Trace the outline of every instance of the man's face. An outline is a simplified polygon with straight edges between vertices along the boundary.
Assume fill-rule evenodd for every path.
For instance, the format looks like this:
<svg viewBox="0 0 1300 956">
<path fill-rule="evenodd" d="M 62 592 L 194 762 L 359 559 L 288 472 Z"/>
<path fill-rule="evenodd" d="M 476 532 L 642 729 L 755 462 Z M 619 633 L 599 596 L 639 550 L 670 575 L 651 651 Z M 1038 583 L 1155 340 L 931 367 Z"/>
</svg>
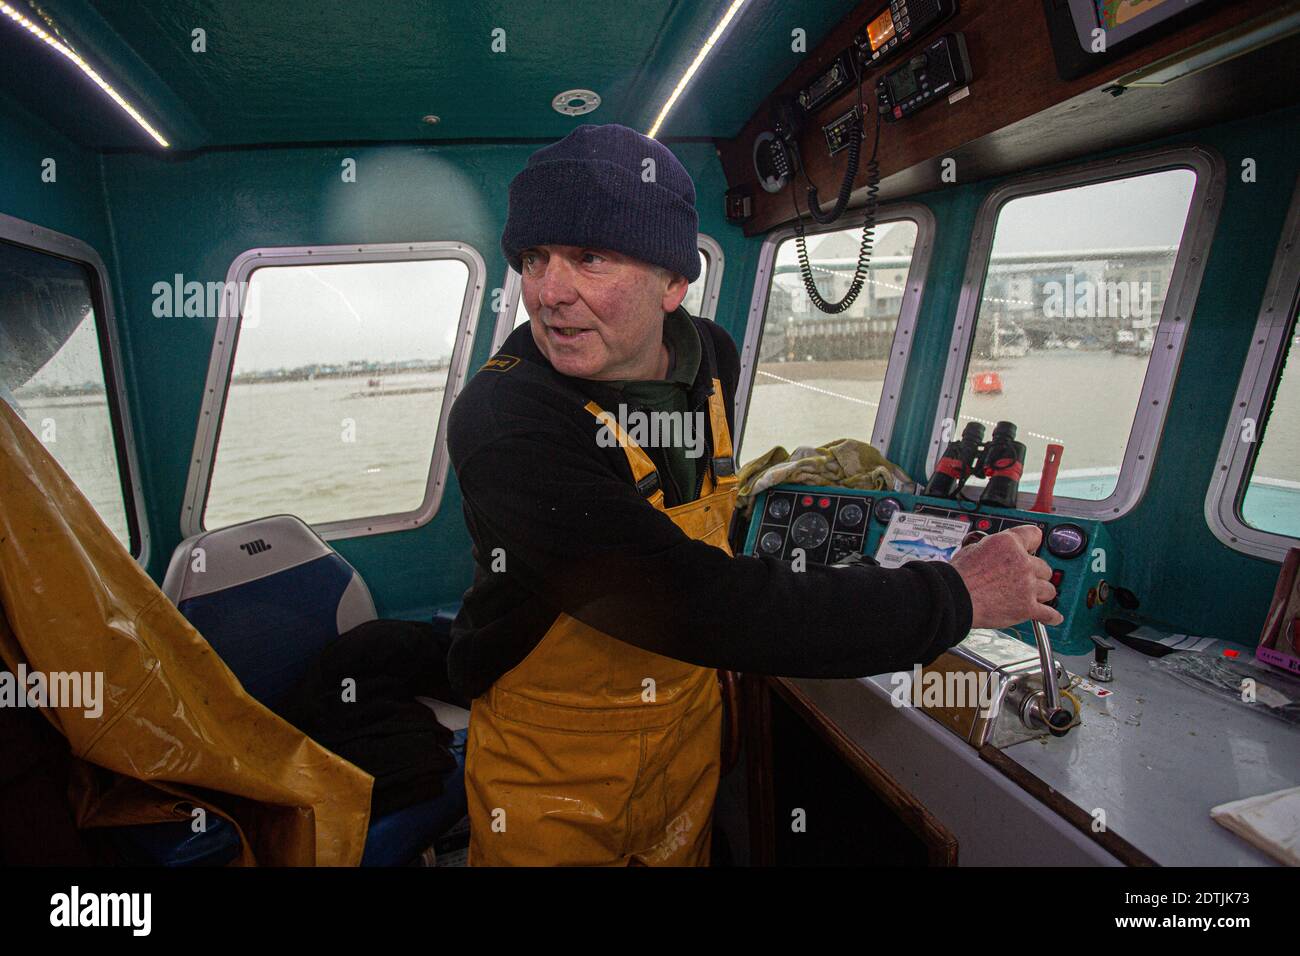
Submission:
<svg viewBox="0 0 1300 956">
<path fill-rule="evenodd" d="M 610 250 L 560 245 L 541 245 L 522 251 L 522 294 L 529 317 L 532 335 L 540 351 L 562 375 L 594 380 L 640 380 L 664 377 L 662 329 L 665 314 L 678 308 L 689 288 L 686 278 Z"/>
</svg>

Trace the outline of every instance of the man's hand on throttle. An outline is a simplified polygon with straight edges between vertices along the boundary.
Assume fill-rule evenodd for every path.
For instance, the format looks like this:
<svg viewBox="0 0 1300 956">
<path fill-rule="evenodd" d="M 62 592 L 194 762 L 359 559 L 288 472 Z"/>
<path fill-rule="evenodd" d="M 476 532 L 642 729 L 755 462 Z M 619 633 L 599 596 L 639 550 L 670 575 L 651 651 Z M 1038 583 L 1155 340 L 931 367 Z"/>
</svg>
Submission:
<svg viewBox="0 0 1300 956">
<path fill-rule="evenodd" d="M 972 606 L 972 627 L 1006 628 L 1032 619 L 1048 625 L 1062 624 L 1063 615 L 1045 604 L 1056 596 L 1056 588 L 1050 583 L 1051 570 L 1047 563 L 1033 554 L 1041 542 L 1042 532 L 1035 526 L 1021 525 L 987 537 L 960 550 L 950 562 L 962 577 L 970 595 Z"/>
</svg>

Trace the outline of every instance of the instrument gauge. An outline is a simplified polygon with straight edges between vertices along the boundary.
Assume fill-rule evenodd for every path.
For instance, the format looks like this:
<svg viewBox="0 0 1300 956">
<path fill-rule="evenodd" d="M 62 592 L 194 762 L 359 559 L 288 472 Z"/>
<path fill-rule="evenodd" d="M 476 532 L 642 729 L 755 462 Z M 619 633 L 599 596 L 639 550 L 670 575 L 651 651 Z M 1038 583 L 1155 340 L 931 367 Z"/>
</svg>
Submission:
<svg viewBox="0 0 1300 956">
<path fill-rule="evenodd" d="M 1083 528 L 1074 524 L 1062 524 L 1054 527 L 1049 531 L 1046 542 L 1048 551 L 1057 558 L 1068 559 L 1076 557 L 1085 550 L 1087 543 L 1087 535 Z"/>
<path fill-rule="evenodd" d="M 891 497 L 884 497 L 877 500 L 873 508 L 873 515 L 877 521 L 881 524 L 887 525 L 897 511 L 902 509 L 902 503 L 899 499 Z"/>
<path fill-rule="evenodd" d="M 796 545 L 807 550 L 816 549 L 825 542 L 830 533 L 829 523 L 823 515 L 813 512 L 806 512 L 795 519 L 791 527 L 791 538 Z"/>
<path fill-rule="evenodd" d="M 768 503 L 767 510 L 769 516 L 777 520 L 783 520 L 790 514 L 792 506 L 791 501 L 788 497 L 772 497 Z"/>
<path fill-rule="evenodd" d="M 765 554 L 775 554 L 780 552 L 784 541 L 783 537 L 779 532 L 773 531 L 768 531 L 762 535 L 759 544 L 760 550 Z"/>
<path fill-rule="evenodd" d="M 839 516 L 839 521 L 842 526 L 851 528 L 856 527 L 861 524 L 865 517 L 865 513 L 862 507 L 854 503 L 850 503 L 841 509 Z"/>
</svg>

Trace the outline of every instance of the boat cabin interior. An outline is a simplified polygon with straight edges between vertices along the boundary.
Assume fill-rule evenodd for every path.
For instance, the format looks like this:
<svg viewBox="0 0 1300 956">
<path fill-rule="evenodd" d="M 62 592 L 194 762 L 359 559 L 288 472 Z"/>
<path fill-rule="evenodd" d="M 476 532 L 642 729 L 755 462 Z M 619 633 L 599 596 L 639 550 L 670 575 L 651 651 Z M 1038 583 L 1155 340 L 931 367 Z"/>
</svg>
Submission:
<svg viewBox="0 0 1300 956">
<path fill-rule="evenodd" d="M 738 561 L 805 567 L 941 560 L 1017 527 L 1049 570 L 1060 620 L 982 629 L 914 668 L 842 678 L 717 671 L 722 714 L 705 860 L 714 866 L 1271 866 L 1300 863 L 1300 377 L 1293 365 L 1300 298 L 1300 3 L 1268 0 L 763 0 L 356 4 L 315 0 L 0 0 L 0 741 L 0 860 L 11 864 L 463 866 L 478 827 L 464 765 L 483 704 L 447 678 L 446 653 L 466 621 L 465 592 L 510 556 L 478 552 L 448 439 L 456 401 L 479 375 L 505 379 L 542 326 L 502 246 L 514 181 L 536 153 L 586 125 L 619 124 L 666 147 L 693 182 L 699 264 L 681 306 L 734 345 L 740 375 L 723 393 L 733 455 L 708 460 L 709 487 L 739 489 L 725 543 Z M 338 723 L 338 699 L 398 732 L 378 750 Z M 667 181 L 648 157 L 640 181 Z"/>
</svg>

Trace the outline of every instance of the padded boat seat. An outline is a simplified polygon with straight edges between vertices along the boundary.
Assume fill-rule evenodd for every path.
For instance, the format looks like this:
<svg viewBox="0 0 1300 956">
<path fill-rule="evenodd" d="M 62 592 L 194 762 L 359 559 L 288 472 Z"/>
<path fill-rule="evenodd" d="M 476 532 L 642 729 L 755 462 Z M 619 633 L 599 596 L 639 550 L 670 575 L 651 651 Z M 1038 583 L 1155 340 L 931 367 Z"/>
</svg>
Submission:
<svg viewBox="0 0 1300 956">
<path fill-rule="evenodd" d="M 296 516 L 278 515 L 202 533 L 183 541 L 175 550 L 163 583 L 163 591 L 213 647 L 251 695 L 273 710 L 305 675 L 311 663 L 327 645 L 349 629 L 378 617 L 370 592 L 354 568 Z"/>
<path fill-rule="evenodd" d="M 278 515 L 202 533 L 183 541 L 174 552 L 163 585 L 164 592 L 210 644 L 251 695 L 272 710 L 294 688 L 323 649 L 343 633 L 377 617 L 370 591 L 354 568 L 296 516 Z M 442 794 L 428 802 L 408 807 L 370 823 L 362 864 L 376 866 L 409 863 L 467 813 L 463 777 L 465 731 L 455 733 L 451 748 L 458 766 L 445 776 Z M 455 717 L 466 712 L 447 703 L 428 702 L 449 729 L 457 730 Z"/>
</svg>

